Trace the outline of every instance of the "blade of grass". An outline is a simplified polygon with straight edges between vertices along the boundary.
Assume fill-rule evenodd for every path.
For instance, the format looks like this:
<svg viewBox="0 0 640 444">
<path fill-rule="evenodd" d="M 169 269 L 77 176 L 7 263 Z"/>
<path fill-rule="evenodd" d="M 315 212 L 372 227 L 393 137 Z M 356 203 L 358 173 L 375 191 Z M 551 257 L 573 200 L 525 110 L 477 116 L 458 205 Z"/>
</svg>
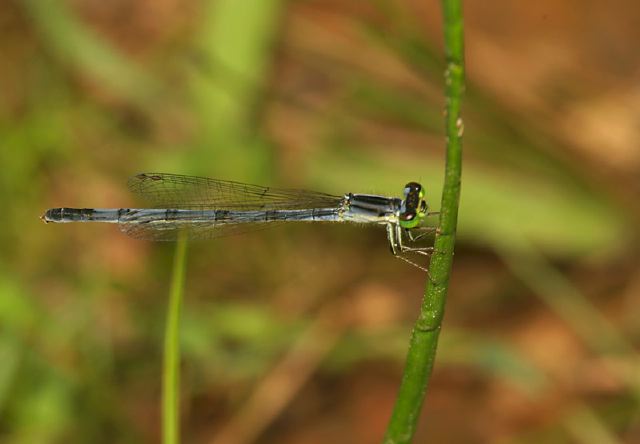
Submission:
<svg viewBox="0 0 640 444">
<path fill-rule="evenodd" d="M 179 339 L 180 315 L 184 289 L 187 241 L 183 232 L 177 242 L 173 266 L 167 318 L 165 327 L 163 373 L 162 413 L 163 439 L 163 444 L 179 444 L 179 412 L 180 346 Z"/>
<path fill-rule="evenodd" d="M 258 180 L 271 170 L 272 155 L 269 145 L 260 133 L 260 116 L 273 60 L 273 45 L 277 38 L 280 20 L 285 11 L 286 3 L 280 0 L 271 1 L 257 0 L 221 0 L 207 3 L 202 12 L 202 21 L 196 44 L 197 57 L 203 70 L 193 71 L 190 81 L 194 106 L 200 121 L 199 135 L 196 141 L 197 148 L 189 157 L 188 169 L 195 171 L 201 170 L 205 165 L 207 174 L 232 174 L 239 180 Z"/>
<path fill-rule="evenodd" d="M 445 122 L 447 146 L 445 172 L 439 226 L 434 245 L 435 250 L 430 262 L 430 273 L 419 315 L 412 332 L 404 373 L 395 407 L 390 420 L 385 438 L 385 443 L 405 443 L 411 441 L 415 431 L 434 362 L 448 288 L 453 258 L 460 195 L 462 160 L 462 121 L 460 115 L 464 81 L 462 6 L 460 0 L 443 0 L 444 37 L 447 66 L 445 73 L 445 93 L 446 97 Z"/>
<path fill-rule="evenodd" d="M 104 38 L 100 37 L 93 29 L 77 17 L 67 3 L 48 0 L 27 0 L 21 3 L 40 36 L 41 41 L 65 68 L 70 67 L 94 80 L 111 91 L 121 94 L 141 106 L 149 106 L 160 87 L 156 81 Z"/>
</svg>

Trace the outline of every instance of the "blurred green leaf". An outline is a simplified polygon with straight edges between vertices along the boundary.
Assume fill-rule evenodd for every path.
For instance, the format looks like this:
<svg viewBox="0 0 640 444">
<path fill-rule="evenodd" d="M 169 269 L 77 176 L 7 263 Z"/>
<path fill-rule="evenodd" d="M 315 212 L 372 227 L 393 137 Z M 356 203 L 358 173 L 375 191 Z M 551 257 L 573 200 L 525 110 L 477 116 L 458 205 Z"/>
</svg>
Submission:
<svg viewBox="0 0 640 444">
<path fill-rule="evenodd" d="M 533 397 L 543 390 L 547 388 L 548 381 L 544 373 L 539 369 L 520 352 L 503 342 L 489 336 L 479 336 L 475 333 L 461 330 L 454 330 L 442 335 L 440 351 L 443 362 L 470 365 L 483 371 L 498 380 L 509 381 L 529 396 Z"/>
<path fill-rule="evenodd" d="M 46 43 L 59 60 L 62 65 L 73 67 L 110 90 L 118 93 L 140 105 L 148 105 L 150 99 L 158 89 L 158 85 L 154 78 L 146 74 L 141 68 L 136 66 L 120 53 L 103 38 L 98 36 L 91 28 L 83 23 L 69 9 L 66 3 L 50 0 L 23 0 L 23 4 L 38 31 L 42 34 L 42 41 Z"/>
<path fill-rule="evenodd" d="M 8 331 L 17 334 L 23 334 L 29 331 L 29 329 L 36 325 L 38 318 L 38 311 L 29 295 L 20 288 L 19 284 L 5 274 L 0 272 L 0 325 L 4 331 Z"/>
<path fill-rule="evenodd" d="M 207 4 L 202 14 L 200 31 L 196 44 L 198 52 L 197 56 L 204 68 L 194 72 L 190 79 L 192 94 L 200 122 L 200 133 L 197 143 L 198 148 L 189 159 L 190 171 L 201 172 L 208 175 L 221 175 L 230 170 L 238 173 L 237 180 L 245 180 L 268 177 L 271 155 L 269 147 L 257 130 L 260 124 L 258 111 L 269 73 L 273 47 L 279 19 L 286 4 L 280 0 L 252 0 L 240 2 L 233 0 L 221 0 Z"/>
<path fill-rule="evenodd" d="M 297 332 L 305 326 L 304 318 L 292 323 L 278 318 L 270 307 L 252 304 L 220 303 L 211 303 L 199 307 L 198 312 L 185 309 L 182 335 L 185 355 L 201 362 L 208 362 L 212 371 L 235 378 L 256 377 L 269 366 L 275 356 L 284 351 L 296 337 Z"/>
<path fill-rule="evenodd" d="M 14 382 L 14 378 L 18 377 L 17 373 L 22 352 L 22 344 L 13 337 L 5 332 L 0 333 L 0 361 L 2 364 L 0 367 L 0 416 L 4 410 L 11 387 Z"/>
</svg>

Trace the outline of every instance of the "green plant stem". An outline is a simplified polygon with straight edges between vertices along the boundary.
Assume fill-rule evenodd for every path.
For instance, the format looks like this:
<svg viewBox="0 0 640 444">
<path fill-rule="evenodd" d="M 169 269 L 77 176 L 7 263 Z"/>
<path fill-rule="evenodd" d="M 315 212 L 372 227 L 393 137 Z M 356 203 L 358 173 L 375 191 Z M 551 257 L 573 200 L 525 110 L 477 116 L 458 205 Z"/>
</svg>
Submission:
<svg viewBox="0 0 640 444">
<path fill-rule="evenodd" d="M 180 353 L 179 335 L 180 331 L 180 317 L 184 288 L 186 261 L 186 237 L 182 233 L 178 240 L 175 253 L 172 274 L 172 278 L 167 317 L 165 328 L 163 374 L 162 412 L 163 434 L 163 444 L 179 444 L 179 405 Z"/>
<path fill-rule="evenodd" d="M 385 438 L 385 443 L 405 443 L 410 442 L 414 434 L 435 359 L 438 337 L 440 333 L 453 258 L 461 183 L 462 153 L 462 121 L 460 115 L 462 96 L 464 89 L 463 34 L 462 9 L 460 0 L 442 0 L 444 23 L 445 49 L 447 64 L 445 75 L 446 111 L 445 120 L 447 142 L 445 175 L 439 224 L 434 245 L 435 249 L 430 262 L 429 275 L 419 316 L 412 331 L 405 368 L 396 403 L 390 420 Z"/>
</svg>

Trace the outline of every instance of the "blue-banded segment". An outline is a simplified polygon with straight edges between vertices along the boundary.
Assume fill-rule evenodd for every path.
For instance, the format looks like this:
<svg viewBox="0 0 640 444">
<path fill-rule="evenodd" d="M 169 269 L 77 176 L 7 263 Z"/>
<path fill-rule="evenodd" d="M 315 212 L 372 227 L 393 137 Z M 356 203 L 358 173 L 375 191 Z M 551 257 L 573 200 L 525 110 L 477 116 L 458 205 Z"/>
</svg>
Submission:
<svg viewBox="0 0 640 444">
<path fill-rule="evenodd" d="M 100 209 L 84 208 L 80 209 L 76 208 L 68 208 L 55 208 L 47 210 L 41 218 L 46 223 L 52 222 L 56 223 L 89 222 L 118 223 L 122 215 L 129 211 L 128 209 Z"/>
<path fill-rule="evenodd" d="M 55 208 L 46 211 L 42 218 L 45 223 L 97 222 L 123 224 L 164 224 L 173 222 L 180 223 L 193 223 L 216 222 L 222 224 L 254 223 L 284 221 L 334 221 L 340 218 L 341 210 L 335 208 L 300 210 L 239 211 L 223 210 L 199 210 L 165 209 L 95 209 Z"/>
<path fill-rule="evenodd" d="M 342 220 L 342 208 L 319 208 L 304 210 L 278 210 L 256 211 L 219 210 L 150 209 L 90 209 L 56 208 L 47 211 L 42 218 L 46 222 L 62 223 L 79 222 L 97 222 L 117 224 L 124 233 L 135 238 L 148 240 L 167 241 L 176 240 L 180 231 L 184 231 L 190 239 L 206 239 L 231 234 L 238 226 L 285 222 L 329 222 Z"/>
</svg>

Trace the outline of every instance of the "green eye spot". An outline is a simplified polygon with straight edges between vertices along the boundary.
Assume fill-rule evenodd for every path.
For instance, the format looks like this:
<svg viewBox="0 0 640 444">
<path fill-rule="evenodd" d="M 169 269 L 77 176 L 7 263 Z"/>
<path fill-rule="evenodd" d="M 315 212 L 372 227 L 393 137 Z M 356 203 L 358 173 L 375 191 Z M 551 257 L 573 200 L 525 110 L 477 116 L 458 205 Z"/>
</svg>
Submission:
<svg viewBox="0 0 640 444">
<path fill-rule="evenodd" d="M 421 216 L 414 213 L 405 213 L 400 215 L 399 221 L 400 227 L 408 229 L 414 228 L 419 225 Z"/>
<path fill-rule="evenodd" d="M 414 228 L 419 225 L 419 221 L 417 218 L 411 221 L 400 221 L 400 226 L 403 228 L 410 229 Z"/>
</svg>

